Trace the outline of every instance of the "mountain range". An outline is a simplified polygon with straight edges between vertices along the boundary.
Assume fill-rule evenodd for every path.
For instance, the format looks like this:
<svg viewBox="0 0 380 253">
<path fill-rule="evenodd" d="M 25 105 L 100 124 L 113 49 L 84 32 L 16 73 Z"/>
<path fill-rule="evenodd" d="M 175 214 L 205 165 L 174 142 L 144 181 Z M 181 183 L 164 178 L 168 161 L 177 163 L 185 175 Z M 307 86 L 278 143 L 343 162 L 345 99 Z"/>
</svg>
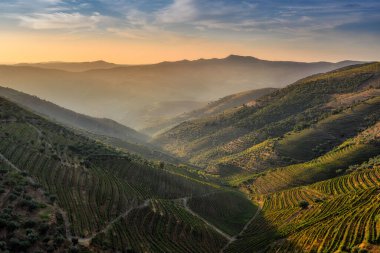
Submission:
<svg viewBox="0 0 380 253">
<path fill-rule="evenodd" d="M 7 65 L 0 66 L 0 85 L 25 92 L 53 102 L 63 107 L 92 116 L 103 118 L 109 118 L 137 129 L 150 127 L 156 123 L 177 116 L 182 113 L 197 109 L 210 102 L 227 95 L 248 90 L 270 87 L 279 88 L 309 75 L 324 72 L 356 63 L 351 61 L 345 61 L 336 63 L 322 62 L 310 63 L 275 61 L 268 61 L 250 57 L 232 55 L 223 59 L 203 59 L 192 61 L 166 62 L 148 65 L 126 66 L 115 65 L 103 62 L 85 63 L 62 63 Z"/>
<path fill-rule="evenodd" d="M 40 68 L 61 70 L 71 72 L 80 72 L 97 69 L 108 69 L 118 67 L 122 67 L 123 65 L 116 64 L 107 62 L 106 61 L 98 60 L 100 61 L 86 62 L 54 62 L 32 63 L 25 63 L 15 64 L 14 66 L 36 67 Z"/>
</svg>

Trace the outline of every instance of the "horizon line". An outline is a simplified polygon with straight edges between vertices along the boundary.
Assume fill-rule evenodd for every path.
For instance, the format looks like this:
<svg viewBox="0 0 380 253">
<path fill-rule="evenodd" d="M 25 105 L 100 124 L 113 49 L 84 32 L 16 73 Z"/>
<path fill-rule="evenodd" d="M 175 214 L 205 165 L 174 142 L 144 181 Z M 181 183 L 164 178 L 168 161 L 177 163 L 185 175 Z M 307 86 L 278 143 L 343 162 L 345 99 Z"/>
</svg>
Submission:
<svg viewBox="0 0 380 253">
<path fill-rule="evenodd" d="M 55 60 L 42 61 L 38 61 L 6 62 L 1 62 L 0 60 L 0 65 L 10 65 L 33 64 L 43 64 L 66 63 L 73 63 L 71 64 L 80 63 L 90 63 L 101 62 L 118 65 L 132 66 L 136 66 L 153 65 L 164 63 L 172 63 L 188 61 L 190 62 L 204 60 L 220 60 L 235 56 L 245 58 L 243 57 L 250 58 L 254 58 L 258 60 L 264 61 L 283 62 L 288 62 L 311 63 L 323 63 L 321 62 L 330 63 L 336 63 L 348 61 L 359 62 L 379 62 L 380 60 L 366 60 L 348 59 L 334 60 L 336 61 L 323 60 L 323 59 L 315 61 L 303 61 L 288 59 L 265 59 L 256 57 L 252 55 L 229 54 L 229 55 L 220 57 L 202 58 L 204 57 L 198 58 L 181 58 L 177 60 L 164 60 L 156 62 L 143 63 L 139 64 L 121 63 L 105 60 L 107 59 L 100 59 L 75 61 Z"/>
</svg>

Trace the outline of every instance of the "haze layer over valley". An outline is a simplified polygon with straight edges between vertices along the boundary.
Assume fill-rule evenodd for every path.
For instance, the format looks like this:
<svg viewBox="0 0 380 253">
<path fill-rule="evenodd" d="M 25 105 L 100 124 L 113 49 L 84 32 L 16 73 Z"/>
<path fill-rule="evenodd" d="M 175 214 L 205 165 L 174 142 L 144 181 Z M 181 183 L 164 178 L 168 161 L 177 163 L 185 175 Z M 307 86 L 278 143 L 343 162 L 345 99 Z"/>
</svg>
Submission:
<svg viewBox="0 0 380 253">
<path fill-rule="evenodd" d="M 75 111 L 97 117 L 106 117 L 137 129 L 149 128 L 158 123 L 185 112 L 200 108 L 209 102 L 231 94 L 254 89 L 270 87 L 283 87 L 288 84 L 309 75 L 327 71 L 355 63 L 350 61 L 335 63 L 322 62 L 314 63 L 286 62 L 277 62 L 261 60 L 253 57 L 245 57 L 233 55 L 226 58 L 190 61 L 164 62 L 158 64 L 130 66 L 116 65 L 100 61 L 91 63 L 53 63 L 6 65 L 0 66 L 0 86 L 11 88 L 34 95 Z"/>
</svg>

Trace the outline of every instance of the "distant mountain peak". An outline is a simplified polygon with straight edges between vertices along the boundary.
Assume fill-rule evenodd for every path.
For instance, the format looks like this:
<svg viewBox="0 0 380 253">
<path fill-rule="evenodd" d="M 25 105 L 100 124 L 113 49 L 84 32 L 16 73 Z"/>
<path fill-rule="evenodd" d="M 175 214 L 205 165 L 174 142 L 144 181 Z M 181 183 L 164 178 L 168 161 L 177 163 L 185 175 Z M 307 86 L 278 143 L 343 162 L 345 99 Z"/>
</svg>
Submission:
<svg viewBox="0 0 380 253">
<path fill-rule="evenodd" d="M 230 55 L 223 59 L 226 59 L 224 60 L 240 61 L 244 60 L 245 61 L 249 60 L 250 61 L 258 61 L 262 60 L 252 56 L 244 56 L 232 54 Z"/>
<path fill-rule="evenodd" d="M 259 60 L 259 59 L 253 56 L 247 56 L 232 54 L 228 56 L 227 55 L 226 59 L 255 59 Z"/>
<path fill-rule="evenodd" d="M 113 63 L 102 60 L 95 60 L 97 61 L 93 61 L 93 63 L 100 63 L 109 64 L 113 64 Z"/>
</svg>

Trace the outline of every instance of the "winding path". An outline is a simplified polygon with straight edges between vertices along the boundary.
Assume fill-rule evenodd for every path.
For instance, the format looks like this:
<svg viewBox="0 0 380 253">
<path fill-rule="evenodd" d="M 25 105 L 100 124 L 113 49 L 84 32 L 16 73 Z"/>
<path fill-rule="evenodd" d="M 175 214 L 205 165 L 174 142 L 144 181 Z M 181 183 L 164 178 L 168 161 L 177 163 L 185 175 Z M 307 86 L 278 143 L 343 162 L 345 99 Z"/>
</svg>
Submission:
<svg viewBox="0 0 380 253">
<path fill-rule="evenodd" d="M 183 204 L 185 209 L 190 213 L 200 219 L 204 222 L 209 226 L 212 228 L 218 233 L 224 237 L 228 240 L 232 240 L 232 237 L 225 233 L 215 226 L 199 215 L 190 209 L 187 202 L 188 202 L 189 197 L 185 197 L 184 199 L 183 197 Z"/>
<path fill-rule="evenodd" d="M 256 212 L 252 218 L 248 221 L 240 232 L 236 235 L 231 238 L 228 242 L 220 251 L 220 253 L 223 253 L 229 246 L 230 245 L 236 240 L 237 240 L 237 237 L 243 235 L 243 234 L 247 229 L 252 222 L 257 218 L 261 211 L 261 206 L 258 205 L 258 208 Z"/>
<path fill-rule="evenodd" d="M 89 237 L 83 238 L 79 238 L 78 241 L 81 245 L 88 246 L 90 245 L 91 240 L 97 236 L 98 234 L 103 233 L 109 230 L 112 226 L 114 224 L 120 219 L 123 217 L 125 217 L 132 211 L 137 209 L 141 209 L 145 207 L 149 206 L 151 199 L 147 199 L 140 205 L 136 207 L 133 207 L 121 214 L 111 221 L 101 230 Z"/>
<path fill-rule="evenodd" d="M 237 239 L 237 237 L 242 235 L 246 231 L 248 227 L 257 217 L 261 211 L 261 207 L 259 205 L 256 212 L 252 218 L 247 222 L 241 231 L 237 235 L 231 236 L 227 234 L 193 211 L 188 205 L 188 200 L 192 197 L 185 197 L 183 198 L 175 199 L 178 201 L 182 201 L 184 207 L 187 211 L 201 220 L 215 231 L 228 240 L 227 244 L 221 249 L 220 253 L 223 253 L 229 246 L 231 244 Z M 136 207 L 132 207 L 121 214 L 111 221 L 101 230 L 89 237 L 83 238 L 79 238 L 78 241 L 81 245 L 88 246 L 90 245 L 91 240 L 99 234 L 108 231 L 120 218 L 125 217 L 132 211 L 136 209 L 140 209 L 149 206 L 151 199 L 147 199 L 140 205 Z M 55 205 L 55 206 L 59 211 L 62 215 L 64 220 L 66 233 L 67 238 L 69 239 L 73 238 L 70 232 L 70 223 L 68 218 L 66 212 L 61 209 Z M 3 155 L 0 152 L 0 160 L 2 160 L 15 170 L 19 172 L 23 171 L 20 169 L 11 162 Z M 32 183 L 36 183 L 34 179 L 28 176 L 28 180 Z M 210 195 L 215 193 L 204 194 L 206 195 Z"/>
</svg>

